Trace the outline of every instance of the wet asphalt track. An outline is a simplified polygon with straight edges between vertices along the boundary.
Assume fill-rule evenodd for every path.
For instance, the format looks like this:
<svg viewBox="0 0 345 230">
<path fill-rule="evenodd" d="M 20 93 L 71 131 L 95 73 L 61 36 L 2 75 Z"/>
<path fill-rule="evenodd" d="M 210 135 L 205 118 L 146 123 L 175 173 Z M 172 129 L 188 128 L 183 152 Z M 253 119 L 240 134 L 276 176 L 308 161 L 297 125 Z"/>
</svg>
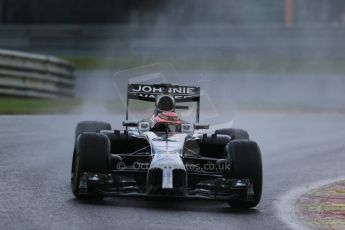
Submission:
<svg viewBox="0 0 345 230">
<path fill-rule="evenodd" d="M 69 177 L 73 139 L 73 130 L 77 121 L 86 118 L 75 116 L 0 116 L 0 229 L 103 229 L 267 229 L 290 229 L 278 219 L 274 203 L 282 193 L 297 186 L 322 179 L 344 175 L 345 149 L 345 116 L 328 114 L 251 114 L 236 115 L 234 126 L 248 129 L 252 138 L 260 144 L 262 150 L 264 166 L 264 191 L 262 201 L 256 209 L 245 211 L 231 210 L 226 203 L 209 201 L 167 200 L 152 201 L 139 198 L 110 198 L 97 202 L 81 202 L 76 200 L 70 192 Z M 113 124 L 119 124 L 122 117 L 116 116 L 98 118 L 108 120 Z M 91 119 L 99 119 L 95 116 L 90 116 Z"/>
</svg>

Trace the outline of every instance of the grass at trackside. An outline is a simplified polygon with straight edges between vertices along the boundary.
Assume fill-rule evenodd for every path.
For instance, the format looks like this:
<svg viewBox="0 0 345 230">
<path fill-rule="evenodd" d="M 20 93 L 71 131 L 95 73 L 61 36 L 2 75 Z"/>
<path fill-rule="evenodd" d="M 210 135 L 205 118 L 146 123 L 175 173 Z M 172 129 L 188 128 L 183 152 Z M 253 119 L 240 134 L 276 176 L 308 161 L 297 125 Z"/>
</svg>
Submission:
<svg viewBox="0 0 345 230">
<path fill-rule="evenodd" d="M 60 99 L 56 100 L 38 99 L 16 98 L 0 98 L 0 114 L 62 114 L 70 112 L 74 110 L 74 109 L 82 104 L 82 101 L 78 99 Z"/>
<path fill-rule="evenodd" d="M 40 99 L 12 98 L 0 98 L 0 115 L 20 115 L 43 114 L 107 114 L 124 113 L 125 109 L 122 104 L 114 100 L 103 100 L 99 99 L 95 100 L 71 99 L 58 99 L 54 100 Z M 297 105 L 291 105 L 259 104 L 240 104 L 232 104 L 230 112 L 250 111 L 251 112 L 290 113 L 311 113 L 313 114 L 326 113 L 345 114 L 345 109 L 328 109 Z M 202 111 L 206 111 L 208 110 L 205 106 Z M 222 108 L 218 104 L 217 108 Z M 222 113 L 228 112 L 230 111 L 222 111 Z M 213 109 L 209 110 L 213 112 Z"/>
<path fill-rule="evenodd" d="M 108 113 L 112 114 L 125 111 L 122 104 L 115 100 L 111 100 L 93 99 L 94 100 L 77 98 L 69 99 L 45 99 L 23 98 L 0 98 L 0 115 L 19 115 L 42 114 L 87 114 Z"/>
<path fill-rule="evenodd" d="M 192 58 L 194 59 L 154 58 L 149 58 L 143 59 L 138 57 L 128 58 L 116 58 L 110 57 L 106 58 L 102 57 L 66 57 L 66 59 L 73 63 L 77 69 L 82 69 L 86 70 L 91 69 L 124 69 L 136 67 L 159 62 L 169 62 L 177 69 L 183 71 L 198 71 L 202 70 L 219 71 L 253 72 L 262 73 L 328 73 L 332 74 L 336 73 L 345 74 L 345 60 L 341 59 L 316 59 L 312 60 L 306 59 L 291 59 L 278 57 L 276 58 L 244 58 L 240 59 L 232 58 L 226 58 L 222 59 L 218 58 L 198 59 Z"/>
</svg>

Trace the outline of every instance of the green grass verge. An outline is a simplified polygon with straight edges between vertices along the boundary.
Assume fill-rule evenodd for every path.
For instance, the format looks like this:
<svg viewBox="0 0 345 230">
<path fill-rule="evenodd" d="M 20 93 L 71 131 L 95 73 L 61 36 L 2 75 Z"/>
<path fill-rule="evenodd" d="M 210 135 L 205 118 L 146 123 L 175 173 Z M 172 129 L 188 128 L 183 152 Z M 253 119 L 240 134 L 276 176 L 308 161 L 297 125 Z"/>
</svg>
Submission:
<svg viewBox="0 0 345 230">
<path fill-rule="evenodd" d="M 122 104 L 115 100 L 92 99 L 82 99 L 78 98 L 66 99 L 52 99 L 54 100 L 46 99 L 20 98 L 0 98 L 0 114 L 5 115 L 10 115 L 14 114 L 18 115 L 43 114 L 98 114 L 107 113 L 112 114 L 122 112 L 124 113 L 125 109 Z"/>
<path fill-rule="evenodd" d="M 345 73 L 344 59 L 292 59 L 279 57 L 265 58 L 256 58 L 252 57 L 246 58 L 215 58 L 193 59 L 183 58 L 179 59 L 169 58 L 143 58 L 135 57 L 129 58 L 97 57 L 64 57 L 75 65 L 77 69 L 125 69 L 160 62 L 168 62 L 175 66 L 177 70 L 186 71 L 198 71 L 202 70 L 219 71 L 232 71 L 245 72 L 268 73 L 337 73 L 341 74 Z"/>
<path fill-rule="evenodd" d="M 12 98 L 0 98 L 0 115 L 19 115 L 42 114 L 113 114 L 118 113 L 125 114 L 125 107 L 117 100 L 106 100 L 96 99 L 92 100 L 72 99 L 58 99 L 54 100 L 40 99 Z M 262 104 L 264 103 L 258 104 L 235 104 L 229 104 L 230 111 L 241 111 L 274 112 L 294 112 L 317 113 L 321 113 L 328 112 L 345 114 L 345 108 L 333 109 L 329 109 L 314 107 L 299 105 L 290 105 Z M 212 108 L 208 108 L 205 105 L 201 111 L 213 110 Z M 222 108 L 221 105 L 216 103 L 216 108 Z M 224 111 L 220 109 L 221 113 L 230 112 L 228 111 Z"/>
<path fill-rule="evenodd" d="M 68 113 L 74 110 L 74 109 L 82 104 L 82 100 L 78 99 L 57 99 L 55 100 L 39 99 L 15 98 L 0 98 L 0 114 L 63 114 Z"/>
</svg>

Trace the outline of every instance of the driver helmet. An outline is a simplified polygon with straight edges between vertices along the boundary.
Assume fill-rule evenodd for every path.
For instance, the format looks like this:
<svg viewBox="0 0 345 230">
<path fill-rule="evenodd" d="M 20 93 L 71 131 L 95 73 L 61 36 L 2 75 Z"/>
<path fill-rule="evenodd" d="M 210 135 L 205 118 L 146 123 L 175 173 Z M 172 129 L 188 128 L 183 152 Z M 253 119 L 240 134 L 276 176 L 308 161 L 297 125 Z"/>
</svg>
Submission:
<svg viewBox="0 0 345 230">
<path fill-rule="evenodd" d="M 154 127 L 157 127 L 162 124 L 166 124 L 170 127 L 171 131 L 175 130 L 175 131 L 179 130 L 180 125 L 181 127 L 182 122 L 178 116 L 175 112 L 169 112 L 165 111 L 158 114 L 158 115 L 154 117 L 153 121 L 154 125 Z M 176 128 L 173 128 L 174 127 Z"/>
</svg>

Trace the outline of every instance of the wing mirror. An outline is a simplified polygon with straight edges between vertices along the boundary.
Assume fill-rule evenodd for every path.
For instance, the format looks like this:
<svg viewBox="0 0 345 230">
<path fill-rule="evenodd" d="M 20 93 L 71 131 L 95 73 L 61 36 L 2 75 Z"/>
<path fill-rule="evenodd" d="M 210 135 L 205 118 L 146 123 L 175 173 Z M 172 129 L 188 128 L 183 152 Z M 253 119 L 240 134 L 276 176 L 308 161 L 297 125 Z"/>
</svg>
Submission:
<svg viewBox="0 0 345 230">
<path fill-rule="evenodd" d="M 150 130 L 150 126 L 149 122 L 140 122 L 138 126 L 139 130 L 139 132 L 143 133 L 141 132 L 146 132 Z"/>
<path fill-rule="evenodd" d="M 209 124 L 206 124 L 194 123 L 193 127 L 194 125 L 194 129 L 198 130 L 201 129 L 209 129 L 210 125 L 209 127 Z"/>
<path fill-rule="evenodd" d="M 191 125 L 192 124 L 187 124 L 189 123 L 185 124 L 182 124 L 181 129 L 182 133 L 193 133 L 193 131 Z"/>
<path fill-rule="evenodd" d="M 189 108 L 189 106 L 179 105 L 175 105 L 175 109 L 184 110 L 188 110 Z"/>
<path fill-rule="evenodd" d="M 139 123 L 139 121 L 133 120 L 127 120 L 123 121 L 123 126 L 128 127 L 138 127 Z"/>
</svg>

